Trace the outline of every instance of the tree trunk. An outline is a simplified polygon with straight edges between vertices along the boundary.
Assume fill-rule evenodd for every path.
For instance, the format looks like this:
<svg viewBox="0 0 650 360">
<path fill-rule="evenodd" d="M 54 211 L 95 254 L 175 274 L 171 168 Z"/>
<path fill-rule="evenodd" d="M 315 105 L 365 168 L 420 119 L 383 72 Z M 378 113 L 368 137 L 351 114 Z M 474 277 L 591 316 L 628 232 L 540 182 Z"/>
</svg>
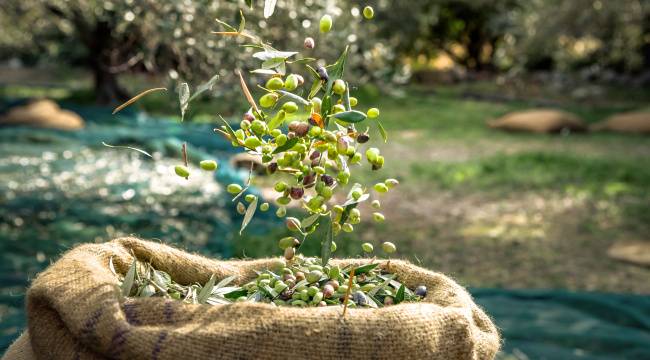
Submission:
<svg viewBox="0 0 650 360">
<path fill-rule="evenodd" d="M 92 68 L 94 79 L 94 91 L 96 103 L 103 105 L 113 105 L 117 103 L 122 103 L 130 98 L 127 92 L 118 83 L 116 74 L 112 73 L 108 70 L 106 65 L 98 64 L 93 64 Z"/>
</svg>

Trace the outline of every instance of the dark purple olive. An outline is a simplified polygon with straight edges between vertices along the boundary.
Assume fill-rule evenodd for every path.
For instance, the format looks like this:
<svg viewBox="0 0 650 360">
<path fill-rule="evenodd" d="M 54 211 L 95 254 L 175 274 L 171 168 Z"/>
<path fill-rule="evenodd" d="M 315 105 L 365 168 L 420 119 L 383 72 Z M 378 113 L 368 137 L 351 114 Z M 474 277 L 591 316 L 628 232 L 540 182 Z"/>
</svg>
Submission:
<svg viewBox="0 0 650 360">
<path fill-rule="evenodd" d="M 246 121 L 252 122 L 257 119 L 255 117 L 251 112 L 246 112 L 243 116 L 243 120 L 248 120 Z"/>
<path fill-rule="evenodd" d="M 308 174 L 303 177 L 303 185 L 308 188 L 313 186 L 315 185 L 316 175 L 312 173 L 313 174 Z"/>
<path fill-rule="evenodd" d="M 290 289 L 286 289 L 280 294 L 280 298 L 283 300 L 287 300 L 291 299 L 292 295 L 293 295 L 294 291 Z"/>
<path fill-rule="evenodd" d="M 317 150 L 316 150 L 312 152 L 309 158 L 311 159 L 309 160 L 314 160 L 318 159 L 321 155 L 321 153 Z"/>
<path fill-rule="evenodd" d="M 332 186 L 334 183 L 334 178 L 331 176 L 326 174 L 322 174 L 324 175 L 321 175 L 321 179 L 325 185 L 330 186 Z"/>
<path fill-rule="evenodd" d="M 301 187 L 291 187 L 290 191 L 290 195 L 292 199 L 297 200 L 301 199 L 303 197 L 304 193 L 304 189 Z"/>
<path fill-rule="evenodd" d="M 357 140 L 358 143 L 365 143 L 369 141 L 369 139 L 370 139 L 368 134 L 363 133 L 358 135 L 356 140 Z"/>
<path fill-rule="evenodd" d="M 296 127 L 294 131 L 298 137 L 304 137 L 309 131 L 310 126 L 309 124 L 304 122 L 300 122 Z"/>
<path fill-rule="evenodd" d="M 267 167 L 267 172 L 270 174 L 272 174 L 276 172 L 278 167 L 277 163 L 275 162 L 271 162 Z"/>
<path fill-rule="evenodd" d="M 356 304 L 361 306 L 366 305 L 367 305 L 368 301 L 367 297 L 365 295 L 362 291 L 356 291 L 353 295 L 352 299 Z"/>
<path fill-rule="evenodd" d="M 426 286 L 422 285 L 421 285 L 417 287 L 414 292 L 415 294 L 416 295 L 423 298 L 426 297 L 427 293 L 427 289 Z"/>
<path fill-rule="evenodd" d="M 326 69 L 324 69 L 326 68 L 321 66 L 317 68 L 317 72 L 321 80 L 326 81 L 330 80 L 329 79 L 329 77 Z"/>
</svg>

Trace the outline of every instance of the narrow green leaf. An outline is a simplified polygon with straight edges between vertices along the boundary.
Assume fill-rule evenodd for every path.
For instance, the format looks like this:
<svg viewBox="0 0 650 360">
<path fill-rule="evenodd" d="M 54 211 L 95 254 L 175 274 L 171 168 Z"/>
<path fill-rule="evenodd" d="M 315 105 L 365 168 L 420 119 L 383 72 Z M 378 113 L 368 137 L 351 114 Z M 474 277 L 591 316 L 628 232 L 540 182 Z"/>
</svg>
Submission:
<svg viewBox="0 0 650 360">
<path fill-rule="evenodd" d="M 242 288 L 239 288 L 239 289 L 223 294 L 224 297 L 228 299 L 236 299 L 242 296 L 246 296 L 248 291 Z"/>
<path fill-rule="evenodd" d="M 289 98 L 290 99 L 300 103 L 304 105 L 310 105 L 311 103 L 307 100 L 297 95 L 287 91 L 281 90 L 277 90 L 277 92 Z"/>
<path fill-rule="evenodd" d="M 293 138 L 288 140 L 287 141 L 284 145 L 283 145 L 276 148 L 273 152 L 273 154 L 275 154 L 283 152 L 288 150 L 292 148 L 298 143 L 299 139 L 296 137 Z"/>
<path fill-rule="evenodd" d="M 232 26 L 221 20 L 217 18 L 217 19 L 214 20 L 223 26 L 229 31 L 233 32 L 237 32 L 237 29 L 236 29 Z"/>
<path fill-rule="evenodd" d="M 246 3 L 250 10 L 251 9 L 252 11 L 253 7 L 253 0 L 246 0 Z"/>
<path fill-rule="evenodd" d="M 304 64 L 315 61 L 317 59 L 313 58 L 301 58 L 303 59 L 299 59 L 291 61 L 287 61 L 287 63 L 292 64 Z"/>
<path fill-rule="evenodd" d="M 219 117 L 222 121 L 223 122 L 225 127 L 228 134 L 231 138 L 231 141 L 239 142 L 236 136 L 234 131 L 228 122 L 220 115 L 219 116 Z"/>
<path fill-rule="evenodd" d="M 322 81 L 318 80 L 315 80 L 311 87 L 310 92 L 308 98 L 310 99 L 317 95 L 317 94 L 322 88 Z"/>
<path fill-rule="evenodd" d="M 270 119 L 267 125 L 270 131 L 280 126 L 284 121 L 286 117 L 286 113 L 283 111 L 278 111 L 272 119 Z"/>
<path fill-rule="evenodd" d="M 280 51 L 274 50 L 264 50 L 266 51 L 257 52 L 252 55 L 255 58 L 264 61 L 275 59 L 282 59 L 283 61 L 297 54 L 297 52 Z"/>
<path fill-rule="evenodd" d="M 121 286 L 121 288 L 123 296 L 128 296 L 131 292 L 135 279 L 136 273 L 136 260 L 134 259 L 125 277 Z"/>
<path fill-rule="evenodd" d="M 320 226 L 326 226 L 326 233 L 325 237 L 322 242 L 321 247 L 321 261 L 323 266 L 327 265 L 331 255 L 331 247 L 334 237 L 332 229 L 331 218 L 330 216 L 326 216 L 326 220 L 322 222 Z"/>
<path fill-rule="evenodd" d="M 133 147 L 125 146 L 121 146 L 111 145 L 104 142 L 102 142 L 103 145 L 110 148 L 117 148 L 133 150 L 141 153 L 151 158 L 152 158 L 152 155 L 145 151 L 144 150 Z"/>
<path fill-rule="evenodd" d="M 250 222 L 252 219 L 255 213 L 257 206 L 258 202 L 258 198 L 256 196 L 255 198 L 249 205 L 244 216 L 239 234 L 241 235 L 244 230 Z"/>
<path fill-rule="evenodd" d="M 364 266 L 357 267 L 355 271 L 355 275 L 357 275 L 367 273 L 376 268 L 379 264 L 380 263 L 371 263 L 373 264 L 362 265 Z"/>
<path fill-rule="evenodd" d="M 277 73 L 276 71 L 269 69 L 257 69 L 250 71 L 252 73 L 266 75 L 276 75 Z"/>
<path fill-rule="evenodd" d="M 210 90 L 211 91 L 219 78 L 219 75 L 214 75 L 210 80 L 204 83 L 197 87 L 194 94 L 188 99 L 188 103 L 192 101 L 206 91 Z"/>
<path fill-rule="evenodd" d="M 243 31 L 245 27 L 246 22 L 245 18 L 241 9 L 240 10 L 240 22 L 238 30 L 239 33 L 243 32 Z"/>
<path fill-rule="evenodd" d="M 282 58 L 274 58 L 272 59 L 264 60 L 261 65 L 262 69 L 272 69 L 277 68 L 284 64 L 285 60 Z M 279 69 L 278 72 L 280 72 Z"/>
<path fill-rule="evenodd" d="M 375 294 L 389 285 L 390 281 L 394 279 L 396 275 L 395 274 L 391 274 L 386 277 L 386 280 L 379 285 L 372 289 L 368 294 L 374 296 Z"/>
<path fill-rule="evenodd" d="M 238 277 L 236 275 L 232 275 L 222 279 L 216 286 L 215 284 L 215 289 L 218 289 L 226 286 Z"/>
<path fill-rule="evenodd" d="M 277 1 L 278 0 L 265 0 L 264 9 L 264 16 L 265 18 L 269 18 L 273 14 Z"/>
<path fill-rule="evenodd" d="M 216 279 L 215 274 L 212 274 L 209 280 L 201 290 L 198 294 L 197 298 L 197 302 L 200 304 L 204 304 L 211 295 L 215 284 Z"/>
<path fill-rule="evenodd" d="M 355 110 L 348 110 L 350 111 L 345 111 L 334 114 L 328 115 L 331 117 L 350 123 L 357 123 L 362 121 L 366 119 L 366 114 L 362 112 Z"/>
<path fill-rule="evenodd" d="M 349 47 L 347 45 L 343 52 L 335 63 L 326 67 L 328 72 L 328 79 L 322 103 L 322 114 L 326 121 L 326 126 L 329 121 L 328 115 L 332 106 L 332 87 L 335 80 L 342 78 L 344 71 L 346 61 L 348 54 Z"/>
<path fill-rule="evenodd" d="M 369 195 L 370 194 L 366 193 L 362 195 L 357 199 L 350 198 L 341 206 L 347 207 L 348 205 L 357 204 L 361 202 L 363 202 L 369 199 Z"/>
<path fill-rule="evenodd" d="M 402 283 L 398 290 L 394 299 L 395 300 L 395 304 L 398 304 L 404 301 L 405 293 L 405 287 Z"/>
<path fill-rule="evenodd" d="M 379 120 L 376 120 L 377 125 L 380 133 L 385 143 L 387 142 L 388 137 L 387 132 Z"/>
<path fill-rule="evenodd" d="M 184 121 L 184 117 L 186 110 L 187 110 L 190 97 L 190 93 L 189 86 L 188 84 L 184 82 L 179 85 L 178 89 L 179 97 L 179 101 L 181 113 L 181 121 Z"/>
<path fill-rule="evenodd" d="M 320 213 L 317 213 L 305 218 L 301 221 L 301 225 L 303 229 L 305 229 L 312 225 L 318 220 L 321 215 Z"/>
</svg>

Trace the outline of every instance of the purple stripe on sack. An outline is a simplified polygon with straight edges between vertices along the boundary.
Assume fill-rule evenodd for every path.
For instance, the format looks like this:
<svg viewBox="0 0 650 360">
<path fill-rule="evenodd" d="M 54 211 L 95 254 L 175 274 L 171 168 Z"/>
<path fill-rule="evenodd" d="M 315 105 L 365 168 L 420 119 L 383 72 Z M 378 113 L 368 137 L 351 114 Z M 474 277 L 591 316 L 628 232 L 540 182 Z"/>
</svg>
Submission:
<svg viewBox="0 0 650 360">
<path fill-rule="evenodd" d="M 118 329 L 113 336 L 111 340 L 111 346 L 109 350 L 108 357 L 112 359 L 116 359 L 120 358 L 121 353 L 127 340 L 126 334 L 129 332 L 129 328 L 125 327 Z"/>
<path fill-rule="evenodd" d="M 163 312 L 164 314 L 165 320 L 170 323 L 172 322 L 172 318 L 174 314 L 174 309 L 171 301 L 169 301 L 165 303 L 165 304 Z"/>
<path fill-rule="evenodd" d="M 129 324 L 136 325 L 141 325 L 141 321 L 137 318 L 137 313 L 135 304 L 129 303 L 125 303 L 123 306 L 124 311 L 126 319 Z"/>
<path fill-rule="evenodd" d="M 79 335 L 80 339 L 92 345 L 98 343 L 98 339 L 95 331 L 100 318 L 103 312 L 104 311 L 100 308 L 93 312 L 92 314 L 84 323 Z"/>
<path fill-rule="evenodd" d="M 159 336 L 152 352 L 152 358 L 153 360 L 157 360 L 158 356 L 162 349 L 162 344 L 164 340 L 165 340 L 167 336 L 167 332 L 163 331 L 164 332 L 161 332 Z"/>
</svg>

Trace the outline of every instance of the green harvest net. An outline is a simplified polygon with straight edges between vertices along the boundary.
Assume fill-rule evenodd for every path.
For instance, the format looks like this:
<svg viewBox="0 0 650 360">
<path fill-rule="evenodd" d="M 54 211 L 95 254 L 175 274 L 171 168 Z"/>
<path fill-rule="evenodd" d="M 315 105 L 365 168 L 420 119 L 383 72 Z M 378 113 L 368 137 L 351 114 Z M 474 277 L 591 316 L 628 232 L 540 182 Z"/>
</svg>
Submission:
<svg viewBox="0 0 650 360">
<path fill-rule="evenodd" d="M 63 106 L 83 116 L 87 124 L 85 130 L 74 132 L 15 127 L 0 127 L 0 355 L 25 327 L 25 317 L 23 310 L 24 292 L 30 278 L 48 265 L 48 261 L 79 242 L 104 241 L 121 235 L 136 234 L 144 238 L 156 238 L 214 256 L 228 257 L 233 255 L 233 240 L 246 241 L 236 237 L 242 218 L 236 213 L 229 197 L 223 194 L 224 185 L 232 182 L 243 183 L 248 173 L 228 167 L 228 159 L 235 151 L 228 142 L 213 133 L 211 125 L 191 124 L 147 117 L 141 113 L 125 111 L 114 117 L 107 108 Z M 494 318 L 505 338 L 504 351 L 499 357 L 506 359 L 650 359 L 650 299 L 644 296 L 553 291 L 473 289 L 476 299 Z M 180 149 L 182 141 L 188 142 L 191 162 L 196 163 L 205 158 L 214 158 L 220 161 L 220 170 L 214 174 L 194 170 L 190 182 L 170 174 L 171 167 L 180 163 Z M 256 214 L 256 225 L 247 230 L 250 236 L 263 236 L 280 224 L 272 212 Z M 104 147 L 102 143 L 138 147 L 154 155 L 154 161 L 135 151 Z"/>
</svg>

